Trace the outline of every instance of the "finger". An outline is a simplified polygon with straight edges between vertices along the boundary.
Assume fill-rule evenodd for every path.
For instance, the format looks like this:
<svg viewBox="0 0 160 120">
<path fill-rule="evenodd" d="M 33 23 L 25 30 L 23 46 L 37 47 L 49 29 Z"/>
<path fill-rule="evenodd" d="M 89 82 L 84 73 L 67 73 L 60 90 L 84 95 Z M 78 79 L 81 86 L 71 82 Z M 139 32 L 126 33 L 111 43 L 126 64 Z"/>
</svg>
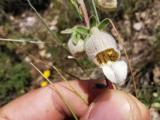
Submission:
<svg viewBox="0 0 160 120">
<path fill-rule="evenodd" d="M 45 87 L 47 88 L 42 88 L 31 92 L 17 99 L 5 106 L 0 110 L 0 117 L 13 120 L 59 120 L 63 119 L 67 116 L 71 116 L 71 113 L 66 106 L 55 90 L 54 90 L 49 87 Z M 83 102 L 75 93 L 73 93 L 71 89 L 66 82 L 60 82 L 62 83 L 57 83 L 54 85 L 61 94 L 67 103 L 69 105 L 70 105 L 73 110 L 78 116 L 82 116 L 88 108 L 88 105 Z M 78 82 L 80 81 L 73 81 L 69 83 L 87 100 L 87 102 L 95 97 L 96 93 L 100 92 L 93 89 L 94 82 L 84 81 Z"/>
<path fill-rule="evenodd" d="M 83 120 L 149 120 L 150 116 L 149 117 L 149 112 L 146 107 L 135 98 L 132 96 L 126 93 L 114 90 L 107 90 L 106 92 L 101 95 L 90 105 L 88 110 L 86 114 L 80 119 Z"/>
</svg>

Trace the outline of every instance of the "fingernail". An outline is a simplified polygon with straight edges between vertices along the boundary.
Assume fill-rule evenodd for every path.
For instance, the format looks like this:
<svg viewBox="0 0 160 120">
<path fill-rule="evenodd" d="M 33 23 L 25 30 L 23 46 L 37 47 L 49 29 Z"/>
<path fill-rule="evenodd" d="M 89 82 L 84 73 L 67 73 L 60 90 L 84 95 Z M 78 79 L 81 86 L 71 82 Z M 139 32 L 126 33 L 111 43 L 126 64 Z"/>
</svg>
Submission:
<svg viewBox="0 0 160 120">
<path fill-rule="evenodd" d="M 91 115 L 95 105 L 94 103 L 95 102 L 91 103 L 86 115 L 85 114 L 85 118 L 88 118 L 85 120 L 88 120 L 90 118 L 90 114 Z"/>
</svg>

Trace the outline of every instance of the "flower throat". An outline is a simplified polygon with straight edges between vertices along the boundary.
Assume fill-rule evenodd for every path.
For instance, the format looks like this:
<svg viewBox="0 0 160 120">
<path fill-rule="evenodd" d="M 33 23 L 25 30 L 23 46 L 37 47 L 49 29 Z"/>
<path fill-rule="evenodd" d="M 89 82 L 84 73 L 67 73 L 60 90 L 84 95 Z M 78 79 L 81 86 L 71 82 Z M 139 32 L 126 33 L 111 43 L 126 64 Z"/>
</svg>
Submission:
<svg viewBox="0 0 160 120">
<path fill-rule="evenodd" d="M 96 60 L 97 60 L 99 64 L 103 64 L 108 62 L 109 61 L 116 61 L 119 57 L 119 53 L 117 52 L 112 48 L 108 49 L 107 49 L 101 52 L 96 55 Z"/>
</svg>

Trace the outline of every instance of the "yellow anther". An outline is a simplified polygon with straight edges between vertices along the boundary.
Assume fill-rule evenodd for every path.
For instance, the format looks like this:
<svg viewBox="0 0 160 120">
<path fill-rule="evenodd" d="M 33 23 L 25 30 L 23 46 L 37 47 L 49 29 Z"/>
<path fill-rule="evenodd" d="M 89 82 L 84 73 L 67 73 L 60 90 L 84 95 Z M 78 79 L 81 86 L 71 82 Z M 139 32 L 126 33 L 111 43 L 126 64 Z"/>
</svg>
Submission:
<svg viewBox="0 0 160 120">
<path fill-rule="evenodd" d="M 100 64 L 107 63 L 109 61 L 116 61 L 119 57 L 119 53 L 117 52 L 112 48 L 110 49 L 108 49 L 101 52 L 96 55 L 97 62 Z"/>
</svg>

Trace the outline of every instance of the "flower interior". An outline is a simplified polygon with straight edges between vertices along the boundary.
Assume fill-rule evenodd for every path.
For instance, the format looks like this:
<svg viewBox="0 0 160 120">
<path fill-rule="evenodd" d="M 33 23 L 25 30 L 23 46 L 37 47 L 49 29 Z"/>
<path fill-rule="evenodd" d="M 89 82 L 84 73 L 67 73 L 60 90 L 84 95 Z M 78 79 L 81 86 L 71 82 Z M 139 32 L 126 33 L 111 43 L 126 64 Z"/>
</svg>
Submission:
<svg viewBox="0 0 160 120">
<path fill-rule="evenodd" d="M 107 49 L 101 52 L 96 55 L 96 59 L 99 64 L 104 64 L 108 62 L 109 61 L 114 61 L 118 60 L 119 56 L 119 53 L 112 48 L 108 49 Z"/>
</svg>

